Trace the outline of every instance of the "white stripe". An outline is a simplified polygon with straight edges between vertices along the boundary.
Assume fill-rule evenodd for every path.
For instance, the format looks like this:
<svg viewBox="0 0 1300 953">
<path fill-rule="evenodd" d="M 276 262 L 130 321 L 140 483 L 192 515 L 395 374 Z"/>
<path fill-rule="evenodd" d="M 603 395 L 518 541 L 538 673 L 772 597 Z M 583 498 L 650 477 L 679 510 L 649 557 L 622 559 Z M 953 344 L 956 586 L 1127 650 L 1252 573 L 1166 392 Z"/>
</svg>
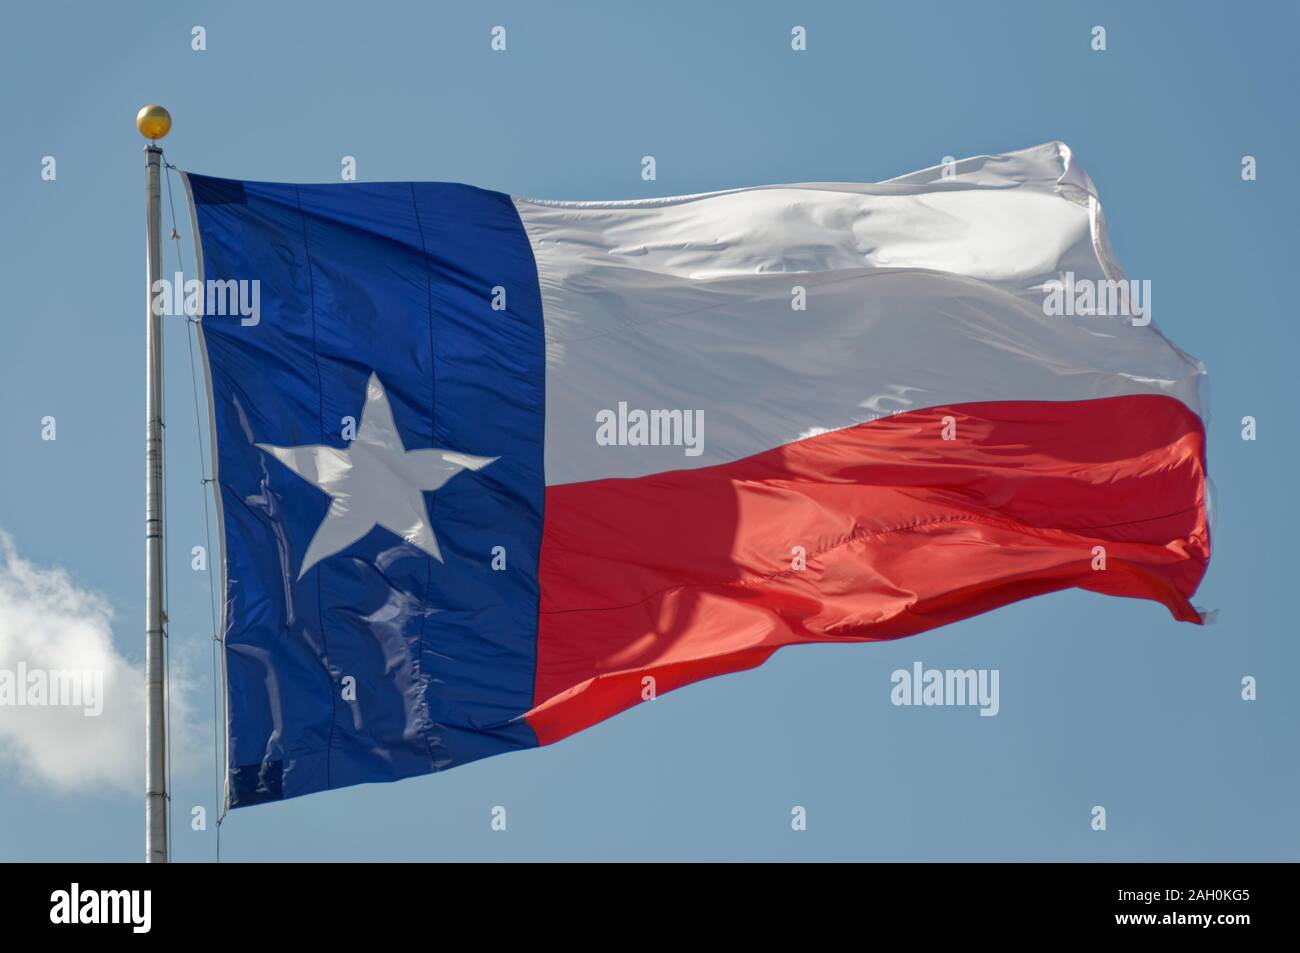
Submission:
<svg viewBox="0 0 1300 953">
<path fill-rule="evenodd" d="M 1060 142 L 1018 152 L 963 160 L 945 178 L 942 166 L 876 185 L 818 184 L 776 186 L 631 202 L 562 202 L 515 199 L 537 261 L 546 327 L 547 363 L 546 475 L 548 484 L 633 476 L 733 461 L 826 430 L 846 427 L 895 411 L 984 400 L 1073 400 L 1143 393 L 1171 394 L 1199 412 L 1197 382 L 1204 369 L 1150 327 L 1119 317 L 1047 317 L 1043 312 L 1044 284 L 1068 272 L 1087 281 L 1124 278 L 1111 256 L 1093 184 Z M 597 412 L 617 409 L 620 401 L 630 409 L 703 411 L 703 451 L 689 456 L 681 446 L 601 446 L 596 442 Z M 807 311 L 792 310 L 793 287 L 806 287 Z"/>
<path fill-rule="evenodd" d="M 209 436 L 208 449 L 211 472 L 205 476 L 214 500 L 218 554 L 220 601 L 218 631 L 214 634 L 219 646 L 221 681 L 220 693 L 223 779 L 222 784 L 223 795 L 218 822 L 231 810 L 230 765 L 230 736 L 228 728 L 229 682 L 226 653 L 226 637 L 229 611 L 226 547 L 223 500 L 220 489 L 217 432 L 212 374 L 203 321 L 207 295 L 200 295 L 197 304 L 196 325 L 209 419 Z M 195 276 L 201 288 L 206 286 L 202 236 L 188 172 L 179 172 L 185 190 L 195 253 Z"/>
</svg>

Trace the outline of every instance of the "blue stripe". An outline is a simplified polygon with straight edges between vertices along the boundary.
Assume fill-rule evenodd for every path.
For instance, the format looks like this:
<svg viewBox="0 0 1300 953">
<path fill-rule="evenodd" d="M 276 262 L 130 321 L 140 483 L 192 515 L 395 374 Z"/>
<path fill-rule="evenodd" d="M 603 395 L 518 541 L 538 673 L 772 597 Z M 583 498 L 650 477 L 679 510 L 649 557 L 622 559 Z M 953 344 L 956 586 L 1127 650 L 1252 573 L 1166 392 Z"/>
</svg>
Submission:
<svg viewBox="0 0 1300 953">
<path fill-rule="evenodd" d="M 531 247 L 509 196 L 460 185 L 395 183 L 300 186 L 230 181 L 190 175 L 207 278 L 260 281 L 260 323 L 243 327 L 238 316 L 205 315 L 203 325 L 210 373 L 225 535 L 231 798 L 236 807 L 364 782 L 396 780 L 537 743 L 521 716 L 532 704 L 539 592 L 536 578 L 543 516 L 544 342 L 540 296 Z M 479 471 L 464 471 L 424 499 L 444 559 L 441 563 L 381 527 L 297 577 L 306 550 L 329 505 L 329 497 L 255 446 L 348 445 L 342 434 L 344 417 L 359 421 L 370 374 L 382 381 L 406 450 L 435 448 L 500 459 Z M 507 310 L 492 310 L 492 288 L 505 288 Z M 492 569 L 494 547 L 504 547 L 507 569 Z M 347 676 L 355 680 L 356 700 L 343 697 Z"/>
</svg>

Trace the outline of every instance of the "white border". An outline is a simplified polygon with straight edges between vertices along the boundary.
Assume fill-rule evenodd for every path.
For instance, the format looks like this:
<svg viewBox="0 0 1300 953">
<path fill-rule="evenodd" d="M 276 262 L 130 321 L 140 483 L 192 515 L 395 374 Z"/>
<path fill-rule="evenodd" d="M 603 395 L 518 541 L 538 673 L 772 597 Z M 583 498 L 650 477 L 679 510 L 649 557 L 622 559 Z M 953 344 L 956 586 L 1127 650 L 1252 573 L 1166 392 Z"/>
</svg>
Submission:
<svg viewBox="0 0 1300 953">
<path fill-rule="evenodd" d="M 228 709 L 229 692 L 226 653 L 227 609 L 227 571 L 225 545 L 224 515 L 220 488 L 214 400 L 211 372 L 203 326 L 203 308 L 206 302 L 206 294 L 201 291 L 195 317 L 208 404 L 210 432 L 209 438 L 210 478 L 216 515 L 220 572 L 220 592 L 221 598 L 217 637 L 220 646 L 221 672 L 221 731 L 223 747 L 223 801 L 218 823 L 230 811 L 230 775 Z M 184 186 L 189 210 L 196 263 L 196 276 L 202 290 L 205 286 L 203 247 L 191 185 L 187 172 L 178 170 Z"/>
</svg>

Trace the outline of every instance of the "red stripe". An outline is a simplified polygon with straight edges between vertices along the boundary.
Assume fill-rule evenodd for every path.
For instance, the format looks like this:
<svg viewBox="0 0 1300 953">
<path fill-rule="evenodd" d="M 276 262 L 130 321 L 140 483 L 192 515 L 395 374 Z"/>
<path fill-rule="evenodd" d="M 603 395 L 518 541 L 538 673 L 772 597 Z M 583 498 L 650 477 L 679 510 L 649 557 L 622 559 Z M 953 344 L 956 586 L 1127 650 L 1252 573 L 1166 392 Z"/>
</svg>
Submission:
<svg viewBox="0 0 1300 953">
<path fill-rule="evenodd" d="M 550 743 L 642 701 L 644 677 L 652 676 L 658 694 L 700 679 L 757 666 L 783 645 L 800 642 L 884 640 L 910 635 L 1038 594 L 1071 587 L 1162 602 L 1180 620 L 1200 622 L 1189 601 L 1208 562 L 1203 427 L 1199 417 L 1172 397 L 1143 395 L 1074 402 L 990 402 L 924 409 L 832 432 L 716 467 L 549 487 L 540 566 L 541 600 L 534 707 L 527 716 L 541 743 Z M 1093 546 L 1106 547 L 1106 570 L 1093 570 Z M 791 568 L 795 545 L 807 551 L 805 570 Z M 955 419 L 955 440 L 942 440 L 945 416 Z"/>
</svg>

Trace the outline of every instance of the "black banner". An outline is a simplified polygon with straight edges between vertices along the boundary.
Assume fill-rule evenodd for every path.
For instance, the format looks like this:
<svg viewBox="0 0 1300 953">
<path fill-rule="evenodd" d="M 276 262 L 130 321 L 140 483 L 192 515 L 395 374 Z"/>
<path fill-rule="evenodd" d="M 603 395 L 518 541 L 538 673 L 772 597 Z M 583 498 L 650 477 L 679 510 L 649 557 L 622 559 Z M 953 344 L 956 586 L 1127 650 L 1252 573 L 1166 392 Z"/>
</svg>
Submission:
<svg viewBox="0 0 1300 953">
<path fill-rule="evenodd" d="M 502 869 L 501 865 L 121 865 L 38 864 L 8 866 L 0 911 L 7 938 L 34 933 L 142 941 L 158 938 L 216 941 L 233 936 L 296 941 L 375 937 L 412 928 L 395 920 L 411 909 L 411 897 L 427 897 L 427 925 L 458 921 L 457 932 L 478 921 L 496 945 L 507 931 L 552 932 L 564 921 L 585 936 L 625 937 L 627 943 L 658 945 L 681 934 L 683 922 L 702 919 L 742 934 L 776 924 L 796 929 L 840 924 L 860 938 L 911 924 L 926 939 L 953 936 L 976 938 L 1139 934 L 1182 941 L 1195 935 L 1227 940 L 1260 927 L 1280 929 L 1290 917 L 1283 910 L 1295 872 L 1287 865 L 1179 864 L 985 864 L 745 865 L 625 865 L 613 871 L 575 864 L 553 872 Z"/>
</svg>

